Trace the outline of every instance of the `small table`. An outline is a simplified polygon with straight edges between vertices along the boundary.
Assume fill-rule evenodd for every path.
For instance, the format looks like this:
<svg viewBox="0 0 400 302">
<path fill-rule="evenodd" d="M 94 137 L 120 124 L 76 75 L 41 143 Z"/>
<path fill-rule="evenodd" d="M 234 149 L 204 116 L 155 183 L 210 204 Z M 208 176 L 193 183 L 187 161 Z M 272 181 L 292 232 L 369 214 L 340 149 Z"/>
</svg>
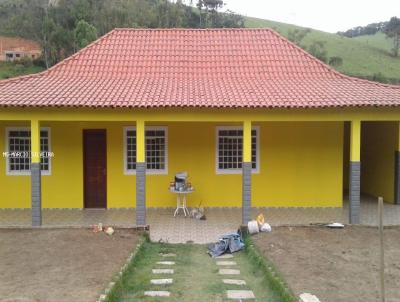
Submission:
<svg viewBox="0 0 400 302">
<path fill-rule="evenodd" d="M 194 192 L 194 189 L 186 190 L 181 191 L 173 189 L 170 189 L 170 192 L 177 194 L 177 207 L 174 213 L 174 218 L 178 213 L 180 208 L 181 209 L 182 209 L 184 213 L 185 217 L 190 215 L 189 211 L 186 205 L 186 195 L 191 193 Z"/>
</svg>

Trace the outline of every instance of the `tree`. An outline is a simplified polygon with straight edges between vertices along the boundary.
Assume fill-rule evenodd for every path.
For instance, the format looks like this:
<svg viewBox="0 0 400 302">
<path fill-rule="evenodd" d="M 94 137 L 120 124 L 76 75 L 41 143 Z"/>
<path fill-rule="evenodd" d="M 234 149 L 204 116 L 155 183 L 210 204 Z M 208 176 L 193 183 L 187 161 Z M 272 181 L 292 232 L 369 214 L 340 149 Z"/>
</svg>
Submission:
<svg viewBox="0 0 400 302">
<path fill-rule="evenodd" d="M 333 56 L 329 58 L 329 65 L 337 67 L 342 65 L 343 63 L 343 59 L 341 57 L 337 56 Z"/>
<path fill-rule="evenodd" d="M 218 9 L 222 8 L 224 4 L 223 0 L 198 0 L 197 5 L 196 5 L 199 10 L 200 14 L 200 26 L 201 28 L 212 27 L 218 27 L 217 25 L 218 19 L 217 21 L 218 15 Z"/>
<path fill-rule="evenodd" d="M 311 30 L 308 28 L 304 29 L 299 29 L 289 30 L 288 35 L 288 40 L 289 40 L 299 46 L 302 47 L 301 43 L 302 41 L 305 37 Z"/>
<path fill-rule="evenodd" d="M 384 32 L 388 38 L 394 39 L 393 40 L 393 47 L 392 51 L 394 56 L 398 58 L 400 46 L 400 18 L 394 17 L 392 17 L 389 22 L 386 26 L 384 30 Z"/>
<path fill-rule="evenodd" d="M 320 60 L 324 62 L 328 61 L 327 60 L 327 52 L 325 47 L 326 41 L 314 40 L 309 47 L 309 53 Z"/>
<path fill-rule="evenodd" d="M 97 32 L 96 28 L 92 25 L 83 20 L 81 20 L 77 23 L 76 27 L 74 31 L 75 45 L 77 49 L 81 49 L 89 44 L 93 41 L 97 39 Z"/>
</svg>

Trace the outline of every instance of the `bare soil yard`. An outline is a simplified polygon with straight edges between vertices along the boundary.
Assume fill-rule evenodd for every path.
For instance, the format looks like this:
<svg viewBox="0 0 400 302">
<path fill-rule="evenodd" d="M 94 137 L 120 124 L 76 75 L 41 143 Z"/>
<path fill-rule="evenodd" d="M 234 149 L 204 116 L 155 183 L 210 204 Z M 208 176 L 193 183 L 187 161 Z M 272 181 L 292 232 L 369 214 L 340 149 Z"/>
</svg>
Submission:
<svg viewBox="0 0 400 302">
<path fill-rule="evenodd" d="M 7 229 L 1 229 L 0 234 L 0 301 L 70 302 L 81 302 L 96 301 L 114 274 L 118 272 L 131 251 L 135 246 L 139 238 L 138 234 L 131 230 L 119 230 L 111 237 L 103 233 L 95 233 L 87 229 L 43 229 L 39 230 Z"/>
<path fill-rule="evenodd" d="M 379 240 L 377 228 L 363 227 L 349 227 L 339 230 L 335 230 L 319 227 L 280 227 L 274 229 L 272 233 L 259 234 L 253 237 L 256 244 L 265 255 L 274 263 L 296 295 L 306 292 L 310 292 L 316 295 L 322 302 L 340 302 L 344 301 L 361 302 L 378 302 L 379 292 L 378 266 L 379 262 Z M 400 228 L 384 229 L 386 272 L 386 301 L 391 302 L 400 301 Z"/>
</svg>

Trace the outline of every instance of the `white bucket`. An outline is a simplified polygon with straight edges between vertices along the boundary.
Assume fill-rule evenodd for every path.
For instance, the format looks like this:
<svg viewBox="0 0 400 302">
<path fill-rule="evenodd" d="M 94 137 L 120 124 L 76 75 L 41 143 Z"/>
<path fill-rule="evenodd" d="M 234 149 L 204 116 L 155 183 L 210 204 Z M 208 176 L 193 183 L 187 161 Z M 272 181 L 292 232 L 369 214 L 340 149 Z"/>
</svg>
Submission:
<svg viewBox="0 0 400 302">
<path fill-rule="evenodd" d="M 248 230 L 250 234 L 260 233 L 259 232 L 259 226 L 257 221 L 255 220 L 253 220 L 248 222 Z"/>
</svg>

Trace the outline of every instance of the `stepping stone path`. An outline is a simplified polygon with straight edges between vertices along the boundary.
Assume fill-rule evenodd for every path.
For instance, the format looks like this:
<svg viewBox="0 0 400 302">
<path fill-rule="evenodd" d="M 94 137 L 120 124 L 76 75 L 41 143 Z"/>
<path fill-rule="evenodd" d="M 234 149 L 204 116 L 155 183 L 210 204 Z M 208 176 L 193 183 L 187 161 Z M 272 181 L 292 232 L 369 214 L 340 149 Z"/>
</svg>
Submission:
<svg viewBox="0 0 400 302">
<path fill-rule="evenodd" d="M 223 254 L 223 255 L 215 257 L 215 259 L 230 259 L 234 257 L 232 254 Z"/>
<path fill-rule="evenodd" d="M 222 280 L 224 284 L 235 285 L 246 285 L 246 281 L 245 280 L 231 279 L 224 279 Z"/>
<path fill-rule="evenodd" d="M 240 270 L 234 269 L 220 269 L 219 272 L 220 275 L 240 275 Z"/>
<path fill-rule="evenodd" d="M 154 279 L 150 280 L 150 283 L 154 285 L 164 285 L 171 284 L 173 283 L 173 279 Z"/>
<path fill-rule="evenodd" d="M 173 261 L 160 261 L 158 262 L 157 263 L 157 264 L 166 265 L 175 265 L 175 262 Z"/>
<path fill-rule="evenodd" d="M 171 293 L 168 291 L 163 291 L 165 290 L 161 291 L 145 291 L 144 294 L 145 296 L 156 297 L 170 297 Z M 167 279 L 151 279 L 150 282 L 151 285 L 166 285 L 173 284 L 173 280 L 174 279 L 171 278 Z M 152 269 L 152 273 L 157 275 L 158 274 L 174 274 L 174 270 L 172 269 L 162 269 L 156 268 L 158 269 Z M 158 265 L 166 265 L 171 266 L 175 265 L 175 261 L 159 261 L 155 263 Z M 161 253 L 159 254 L 162 258 L 175 257 L 176 257 L 176 254 L 170 253 Z"/>
<path fill-rule="evenodd" d="M 227 290 L 226 293 L 228 299 L 241 301 L 250 299 L 253 300 L 256 298 L 252 290 L 234 289 L 232 290 Z M 217 266 L 237 267 L 237 262 L 233 261 L 217 261 L 223 259 L 231 259 L 235 257 L 231 254 L 225 254 L 215 258 Z M 247 281 L 239 279 L 223 279 L 222 282 L 228 285 L 245 286 Z M 240 275 L 240 269 L 224 268 L 226 269 L 219 269 L 219 275 Z"/>
<path fill-rule="evenodd" d="M 222 266 L 236 266 L 237 264 L 236 262 L 232 261 L 217 261 L 217 265 Z"/>
<path fill-rule="evenodd" d="M 172 269 L 152 269 L 152 273 L 155 274 L 174 274 L 174 270 Z"/>
<path fill-rule="evenodd" d="M 144 295 L 146 296 L 155 297 L 170 297 L 170 292 L 168 291 L 145 291 Z"/>
<path fill-rule="evenodd" d="M 165 258 L 170 257 L 176 257 L 176 254 L 172 253 L 169 253 L 165 254 L 161 253 L 160 255 Z"/>
<path fill-rule="evenodd" d="M 255 297 L 253 291 L 249 290 L 227 290 L 227 295 L 228 299 L 240 300 L 249 299 L 255 299 Z"/>
</svg>

